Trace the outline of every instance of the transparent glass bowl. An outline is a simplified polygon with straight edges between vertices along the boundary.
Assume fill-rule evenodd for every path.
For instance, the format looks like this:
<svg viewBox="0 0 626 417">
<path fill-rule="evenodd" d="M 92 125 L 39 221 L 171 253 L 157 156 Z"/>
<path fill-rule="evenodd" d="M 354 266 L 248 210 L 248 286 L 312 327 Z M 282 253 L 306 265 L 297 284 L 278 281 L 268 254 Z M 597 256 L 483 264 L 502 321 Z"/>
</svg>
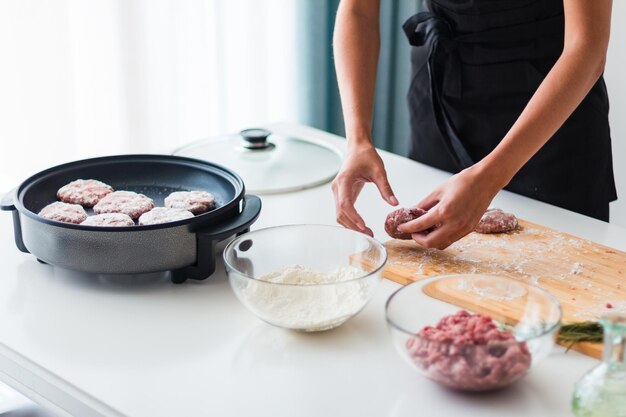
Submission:
<svg viewBox="0 0 626 417">
<path fill-rule="evenodd" d="M 376 240 L 360 233 L 340 227 L 324 225 L 288 225 L 263 229 L 247 233 L 235 239 L 225 248 L 224 259 L 229 282 L 237 297 L 247 309 L 266 322 L 283 328 L 307 332 L 327 330 L 339 326 L 358 313 L 373 296 L 381 278 L 381 272 L 387 258 L 385 247 Z M 351 270 L 352 277 L 345 281 L 319 284 L 309 283 L 302 284 L 267 281 L 267 278 L 259 279 L 267 274 L 293 267 L 301 267 L 321 273 L 332 273 L 346 268 Z"/>
<path fill-rule="evenodd" d="M 390 296 L 385 309 L 388 326 L 395 346 L 402 357 L 414 368 L 427 377 L 447 387 L 468 391 L 485 391 L 504 387 L 522 378 L 530 368 L 540 362 L 552 349 L 562 316 L 560 303 L 552 294 L 536 286 L 509 278 L 489 275 L 447 275 L 421 280 L 403 287 Z M 471 313 L 480 313 L 491 318 L 499 328 L 511 333 L 514 337 L 507 340 L 497 340 L 500 332 L 492 332 L 488 343 L 473 343 L 471 336 L 460 342 L 458 338 L 434 337 L 427 334 L 417 335 L 426 326 L 436 327 L 441 318 L 458 313 L 461 309 Z"/>
</svg>

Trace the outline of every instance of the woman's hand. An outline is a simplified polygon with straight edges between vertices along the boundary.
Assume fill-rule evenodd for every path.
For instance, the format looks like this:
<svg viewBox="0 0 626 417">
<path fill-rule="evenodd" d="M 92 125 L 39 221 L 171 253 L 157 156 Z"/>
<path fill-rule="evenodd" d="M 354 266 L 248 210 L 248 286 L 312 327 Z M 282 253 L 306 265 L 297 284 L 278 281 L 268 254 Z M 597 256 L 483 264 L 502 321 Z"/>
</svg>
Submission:
<svg viewBox="0 0 626 417">
<path fill-rule="evenodd" d="M 333 41 L 334 58 L 348 144 L 348 152 L 342 168 L 332 185 L 336 208 L 337 222 L 348 228 L 373 236 L 372 232 L 354 208 L 354 204 L 365 183 L 374 182 L 387 202 L 393 205 L 398 204 L 389 185 L 383 163 L 372 144 L 371 137 L 378 58 L 380 46 L 380 0 L 342 0 L 339 4 L 335 22 Z"/>
<path fill-rule="evenodd" d="M 429 211 L 417 219 L 403 224 L 398 227 L 399 232 L 411 233 L 414 240 L 424 247 L 431 248 L 444 249 L 473 230 L 497 193 L 504 186 L 495 176 L 481 171 L 480 166 L 473 166 L 455 175 L 439 186 L 425 199 L 416 206 Z"/>
<path fill-rule="evenodd" d="M 388 181 L 383 162 L 371 143 L 355 145 L 348 149 L 342 168 L 332 183 L 332 189 L 335 201 L 337 222 L 346 227 L 373 236 L 372 230 L 368 228 L 362 218 L 357 212 L 354 206 L 356 200 L 365 183 L 371 182 L 375 184 L 384 200 L 394 206 L 399 204 Z"/>
</svg>

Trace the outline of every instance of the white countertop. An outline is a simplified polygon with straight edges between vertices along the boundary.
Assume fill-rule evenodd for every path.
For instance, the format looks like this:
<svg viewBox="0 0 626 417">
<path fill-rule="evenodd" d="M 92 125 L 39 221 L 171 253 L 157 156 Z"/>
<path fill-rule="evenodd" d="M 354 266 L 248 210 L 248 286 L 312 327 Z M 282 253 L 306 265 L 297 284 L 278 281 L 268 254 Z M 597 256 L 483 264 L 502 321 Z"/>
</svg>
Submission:
<svg viewBox="0 0 626 417">
<path fill-rule="evenodd" d="M 363 312 L 340 328 L 320 334 L 296 334 L 262 323 L 238 303 L 227 282 L 222 264 L 209 280 L 176 285 L 161 276 L 141 277 L 140 282 L 83 275 L 37 263 L 33 256 L 20 253 L 15 247 L 10 213 L 0 213 L 0 266 L 0 379 L 60 415 L 81 417 L 102 416 L 157 417 L 220 415 L 225 416 L 414 416 L 418 415 L 457 416 L 567 416 L 573 384 L 596 360 L 558 348 L 520 383 L 495 394 L 467 395 L 445 390 L 414 372 L 394 350 L 387 333 L 383 310 L 384 302 L 399 285 L 384 280 L 376 296 Z M 625 229 L 502 191 L 493 205 L 516 212 L 521 217 L 626 251 Z M 253 229 L 287 223 L 334 223 L 334 210 L 329 184 L 302 192 L 263 197 L 263 211 Z M 402 205 L 416 203 L 448 174 L 388 153 L 383 153 L 390 180 Z M 382 225 L 389 208 L 371 185 L 366 187 L 357 206 L 378 237 L 385 241 Z M 270 127 L 273 131 L 329 141 L 343 149 L 343 141 L 333 135 L 301 126 L 281 124 Z"/>
</svg>

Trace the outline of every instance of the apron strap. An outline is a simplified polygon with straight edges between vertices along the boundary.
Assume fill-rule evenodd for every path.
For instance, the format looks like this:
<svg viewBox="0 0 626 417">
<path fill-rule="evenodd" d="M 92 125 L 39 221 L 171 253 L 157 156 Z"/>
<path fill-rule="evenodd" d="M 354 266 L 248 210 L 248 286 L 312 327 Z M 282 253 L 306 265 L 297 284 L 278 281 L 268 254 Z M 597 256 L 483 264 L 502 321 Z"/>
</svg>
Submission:
<svg viewBox="0 0 626 417">
<path fill-rule="evenodd" d="M 421 12 L 408 19 L 403 26 L 404 31 L 411 45 L 415 47 L 423 47 L 428 48 L 427 66 L 430 84 L 430 95 L 438 129 L 447 147 L 460 171 L 474 164 L 473 160 L 470 156 L 458 135 L 447 113 L 443 101 L 442 88 L 444 81 L 446 85 L 446 94 L 460 99 L 462 90 L 461 77 L 461 68 L 452 29 L 444 19 L 430 12 Z"/>
</svg>

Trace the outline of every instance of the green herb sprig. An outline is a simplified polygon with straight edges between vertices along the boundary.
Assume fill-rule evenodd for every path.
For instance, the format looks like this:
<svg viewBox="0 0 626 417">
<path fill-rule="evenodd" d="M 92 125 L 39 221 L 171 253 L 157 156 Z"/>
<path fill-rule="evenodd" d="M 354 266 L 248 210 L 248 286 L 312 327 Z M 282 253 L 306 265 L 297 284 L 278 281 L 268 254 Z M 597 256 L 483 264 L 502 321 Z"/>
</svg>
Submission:
<svg viewBox="0 0 626 417">
<path fill-rule="evenodd" d="M 590 321 L 585 321 L 583 322 L 571 323 L 562 325 L 557 335 L 557 342 L 567 345 L 567 350 L 571 349 L 578 342 L 603 342 L 603 328 L 598 322 Z"/>
</svg>

